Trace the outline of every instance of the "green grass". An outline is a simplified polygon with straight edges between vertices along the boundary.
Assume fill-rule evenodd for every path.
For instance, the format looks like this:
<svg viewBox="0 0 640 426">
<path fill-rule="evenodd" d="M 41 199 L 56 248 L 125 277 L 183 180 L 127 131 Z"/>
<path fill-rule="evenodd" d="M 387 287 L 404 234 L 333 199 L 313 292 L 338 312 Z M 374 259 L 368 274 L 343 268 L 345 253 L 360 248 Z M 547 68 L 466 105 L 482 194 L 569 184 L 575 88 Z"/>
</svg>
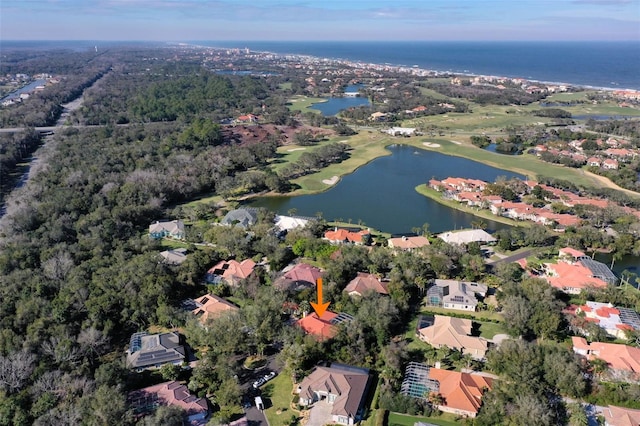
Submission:
<svg viewBox="0 0 640 426">
<path fill-rule="evenodd" d="M 499 323 L 485 322 L 477 321 L 480 325 L 480 337 L 482 337 L 489 340 L 493 339 L 494 336 L 498 334 L 508 334 L 503 324 Z"/>
<path fill-rule="evenodd" d="M 298 95 L 288 100 L 287 105 L 290 111 L 300 111 L 305 112 L 310 111 L 320 113 L 320 111 L 314 110 L 309 108 L 312 104 L 322 102 L 329 101 L 325 98 L 318 98 L 303 96 Z"/>
<path fill-rule="evenodd" d="M 427 417 L 406 415 L 398 413 L 390 412 L 387 426 L 413 426 L 417 422 L 422 422 L 436 424 L 442 426 L 456 426 L 460 424 L 460 422 L 456 420 L 456 416 L 452 414 L 444 413 L 438 416 Z"/>
<path fill-rule="evenodd" d="M 264 413 L 268 420 L 270 426 L 286 426 L 290 424 L 291 416 L 293 415 L 300 416 L 299 412 L 291 409 L 291 403 L 293 396 L 292 392 L 293 388 L 293 384 L 290 376 L 286 374 L 280 374 L 263 386 L 262 391 L 263 400 L 268 399 L 271 404 L 266 404 L 269 408 L 265 409 Z"/>
</svg>

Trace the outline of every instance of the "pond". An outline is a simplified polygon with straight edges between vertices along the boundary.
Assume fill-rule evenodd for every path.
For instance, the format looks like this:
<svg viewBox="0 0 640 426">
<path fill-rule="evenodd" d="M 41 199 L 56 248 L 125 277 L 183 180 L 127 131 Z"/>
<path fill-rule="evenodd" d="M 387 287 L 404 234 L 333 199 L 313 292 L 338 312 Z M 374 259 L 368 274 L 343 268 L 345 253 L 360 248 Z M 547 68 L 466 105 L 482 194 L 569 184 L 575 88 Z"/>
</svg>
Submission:
<svg viewBox="0 0 640 426">
<path fill-rule="evenodd" d="M 366 106 L 370 105 L 369 99 L 365 97 L 336 97 L 330 98 L 325 102 L 315 103 L 310 106 L 310 109 L 314 109 L 320 111 L 325 116 L 333 116 L 337 114 L 341 111 L 348 108 L 362 106 Z"/>
<path fill-rule="evenodd" d="M 485 147 L 485 150 L 487 150 L 487 151 L 503 155 L 519 155 L 522 153 L 520 152 L 507 152 L 499 151 L 496 149 L 497 145 L 498 144 L 492 143 Z"/>
<path fill-rule="evenodd" d="M 295 214 L 314 217 L 319 211 L 327 221 L 339 220 L 356 224 L 361 223 L 379 230 L 395 234 L 409 233 L 412 228 L 420 227 L 425 223 L 430 223 L 430 232 L 441 232 L 449 230 L 471 227 L 479 218 L 469 214 L 447 207 L 417 193 L 414 187 L 428 182 L 431 178 L 442 179 L 452 176 L 480 179 L 493 182 L 499 176 L 524 178 L 524 176 L 489 166 L 464 158 L 445 155 L 437 152 L 423 150 L 403 145 L 393 145 L 388 148 L 392 155 L 379 158 L 361 167 L 351 174 L 343 177 L 334 187 L 322 193 L 293 197 L 289 196 L 263 197 L 251 201 L 249 205 L 253 207 L 264 207 L 281 214 L 287 214 L 290 210 L 295 209 Z M 489 232 L 509 227 L 500 223 L 483 219 Z"/>
</svg>

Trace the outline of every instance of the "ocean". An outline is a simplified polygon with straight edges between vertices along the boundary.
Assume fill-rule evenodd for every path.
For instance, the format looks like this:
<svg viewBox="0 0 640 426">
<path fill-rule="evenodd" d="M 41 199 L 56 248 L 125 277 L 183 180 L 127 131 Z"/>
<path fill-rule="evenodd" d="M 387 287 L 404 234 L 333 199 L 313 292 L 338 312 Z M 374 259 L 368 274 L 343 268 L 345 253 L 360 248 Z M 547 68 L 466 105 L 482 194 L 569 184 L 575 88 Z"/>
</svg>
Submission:
<svg viewBox="0 0 640 426">
<path fill-rule="evenodd" d="M 640 40 L 636 41 L 544 42 L 493 42 L 391 41 L 347 42 L 325 41 L 181 41 L 188 44 L 228 48 L 247 48 L 251 50 L 308 55 L 323 58 L 343 59 L 368 63 L 413 66 L 429 70 L 480 75 L 490 75 L 602 88 L 640 90 Z M 78 51 L 122 45 L 134 46 L 145 45 L 156 47 L 165 43 L 136 41 L 22 41 L 0 40 L 0 50 L 12 48 L 41 49 L 70 49 Z"/>
<path fill-rule="evenodd" d="M 255 51 L 301 54 L 324 58 L 343 59 L 368 63 L 413 66 L 430 70 L 480 75 L 491 75 L 602 88 L 640 90 L 640 41 L 612 42 L 468 42 L 388 41 L 366 42 L 317 42 L 311 41 L 297 42 L 225 41 L 189 41 L 190 44 L 230 48 L 248 48 Z"/>
</svg>

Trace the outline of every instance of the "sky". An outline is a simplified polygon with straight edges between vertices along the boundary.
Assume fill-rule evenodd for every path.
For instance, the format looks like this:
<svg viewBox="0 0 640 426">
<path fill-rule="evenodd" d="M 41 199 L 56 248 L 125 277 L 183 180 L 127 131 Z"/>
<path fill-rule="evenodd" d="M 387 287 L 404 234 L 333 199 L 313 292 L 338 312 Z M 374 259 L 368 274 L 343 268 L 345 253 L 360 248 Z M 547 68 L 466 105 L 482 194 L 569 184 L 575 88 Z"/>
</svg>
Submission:
<svg viewBox="0 0 640 426">
<path fill-rule="evenodd" d="M 515 40 L 637 40 L 640 44 L 640 0 L 341 0 L 0 0 L 0 40 L 148 40 L 152 41 L 237 40 L 301 40 Z"/>
</svg>

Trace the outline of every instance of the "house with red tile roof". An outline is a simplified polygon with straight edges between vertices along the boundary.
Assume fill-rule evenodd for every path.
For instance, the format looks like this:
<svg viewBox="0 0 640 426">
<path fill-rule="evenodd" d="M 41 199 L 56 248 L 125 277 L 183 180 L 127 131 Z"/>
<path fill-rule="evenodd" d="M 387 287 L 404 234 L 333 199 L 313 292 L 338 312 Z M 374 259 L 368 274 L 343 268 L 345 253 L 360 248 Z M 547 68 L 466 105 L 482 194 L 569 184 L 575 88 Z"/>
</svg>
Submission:
<svg viewBox="0 0 640 426">
<path fill-rule="evenodd" d="M 307 334 L 314 336 L 319 341 L 327 340 L 334 337 L 337 333 L 337 327 L 331 322 L 338 317 L 337 313 L 326 310 L 320 318 L 315 312 L 307 315 L 295 323 Z"/>
<path fill-rule="evenodd" d="M 560 248 L 558 252 L 559 257 L 567 260 L 572 261 L 576 260 L 581 257 L 585 257 L 585 253 L 579 250 L 569 247 L 563 247 L 565 248 Z"/>
<path fill-rule="evenodd" d="M 193 425 L 206 425 L 210 412 L 210 407 L 209 403 L 205 398 L 201 398 L 191 395 L 187 386 L 176 381 L 170 381 L 130 392 L 127 397 L 127 401 L 137 419 L 151 414 L 160 406 L 170 406 L 179 408 L 184 412 L 186 424 Z"/>
<path fill-rule="evenodd" d="M 604 169 L 615 170 L 619 168 L 619 165 L 617 160 L 615 159 L 605 159 L 602 164 L 602 166 Z"/>
<path fill-rule="evenodd" d="M 351 296 L 362 296 L 368 293 L 374 292 L 383 295 L 388 295 L 388 283 L 383 281 L 376 275 L 359 271 L 356 277 L 348 283 L 344 290 L 346 292 Z"/>
<path fill-rule="evenodd" d="M 605 420 L 605 426 L 636 426 L 640 425 L 640 410 L 635 409 L 631 409 L 609 405 L 601 410 Z"/>
<path fill-rule="evenodd" d="M 439 386 L 439 390 L 432 392 L 438 394 L 442 397 L 443 403 L 436 406 L 439 410 L 457 415 L 476 418 L 482 403 L 481 399 L 484 392 L 491 389 L 493 384 L 493 379 L 482 375 L 476 374 L 464 373 L 436 368 L 431 368 L 429 372 L 429 379 L 436 381 Z"/>
<path fill-rule="evenodd" d="M 370 230 L 362 230 L 355 232 L 350 231 L 346 229 L 336 227 L 332 230 L 326 231 L 323 238 L 334 244 L 353 243 L 351 244 L 361 245 L 366 243 L 370 237 Z"/>
<path fill-rule="evenodd" d="M 322 366 L 318 367 L 300 383 L 297 389 L 300 405 L 308 406 L 319 401 L 324 401 L 329 404 L 332 422 L 351 426 L 361 420 L 369 387 L 369 369 L 334 363 L 329 366 Z"/>
<path fill-rule="evenodd" d="M 235 312 L 239 310 L 237 306 L 218 296 L 211 294 L 206 294 L 194 300 L 196 308 L 192 310 L 192 313 L 197 316 L 200 322 L 204 324 L 211 320 L 219 317 L 226 312 Z"/>
<path fill-rule="evenodd" d="M 569 263 L 561 261 L 557 263 L 544 263 L 546 275 L 542 277 L 552 286 L 568 294 L 579 294 L 581 291 L 590 287 L 599 288 L 606 288 L 608 283 L 599 278 L 594 277 L 592 271 L 588 268 L 578 263 Z"/>
<path fill-rule="evenodd" d="M 233 259 L 226 261 L 221 261 L 219 262 L 207 271 L 206 280 L 209 283 L 217 284 L 223 281 L 232 286 L 237 286 L 241 280 L 248 278 L 254 271 L 256 264 L 252 259 L 246 259 L 241 262 L 239 262 Z"/>
<path fill-rule="evenodd" d="M 489 345 L 488 341 L 482 337 L 471 336 L 472 326 L 472 321 L 468 319 L 457 318 L 439 315 L 434 315 L 433 319 L 433 323 L 418 330 L 418 337 L 423 341 L 436 348 L 446 347 L 460 351 L 464 354 L 468 354 L 474 358 L 480 360 L 484 359 Z"/>
<path fill-rule="evenodd" d="M 588 343 L 584 338 L 574 336 L 572 339 L 573 351 L 591 360 L 595 358 L 605 361 L 611 371 L 636 380 L 640 380 L 640 348 L 619 344 L 596 342 Z"/>
<path fill-rule="evenodd" d="M 274 287 L 284 291 L 300 291 L 309 288 L 315 288 L 318 279 L 323 276 L 322 270 L 314 266 L 304 263 L 299 263 L 291 267 L 287 268 L 283 271 L 283 275 L 275 280 L 273 284 Z"/>
<path fill-rule="evenodd" d="M 589 157 L 587 160 L 587 165 L 589 166 L 600 167 L 601 165 L 601 159 L 597 157 Z"/>
</svg>

